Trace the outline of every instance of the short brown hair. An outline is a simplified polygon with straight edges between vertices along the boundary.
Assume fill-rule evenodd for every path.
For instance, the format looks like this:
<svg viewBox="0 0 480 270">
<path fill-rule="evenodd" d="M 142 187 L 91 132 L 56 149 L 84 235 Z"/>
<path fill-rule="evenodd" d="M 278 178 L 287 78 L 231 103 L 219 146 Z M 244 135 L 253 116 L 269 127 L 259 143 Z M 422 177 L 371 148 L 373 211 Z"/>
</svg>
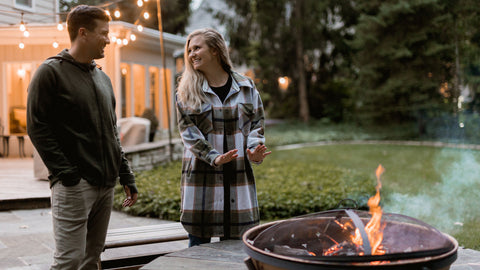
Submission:
<svg viewBox="0 0 480 270">
<path fill-rule="evenodd" d="M 83 5 L 79 5 L 72 9 L 69 13 L 67 17 L 67 23 L 70 40 L 73 41 L 77 38 L 78 30 L 82 27 L 86 28 L 87 30 L 92 31 L 96 28 L 96 19 L 108 22 L 112 19 L 103 9 L 93 6 Z"/>
</svg>

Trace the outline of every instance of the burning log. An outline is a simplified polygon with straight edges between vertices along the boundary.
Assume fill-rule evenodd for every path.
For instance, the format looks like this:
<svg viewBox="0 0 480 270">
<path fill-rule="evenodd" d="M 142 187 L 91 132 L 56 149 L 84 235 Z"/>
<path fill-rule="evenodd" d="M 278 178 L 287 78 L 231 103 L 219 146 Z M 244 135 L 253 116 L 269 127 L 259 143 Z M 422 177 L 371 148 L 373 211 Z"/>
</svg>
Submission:
<svg viewBox="0 0 480 270">
<path fill-rule="evenodd" d="M 314 254 L 304 249 L 296 248 L 292 248 L 287 245 L 275 245 L 273 249 L 273 252 L 279 254 L 289 256 L 314 256 Z"/>
<path fill-rule="evenodd" d="M 325 251 L 324 250 L 323 256 L 353 256 L 361 254 L 364 254 L 364 251 L 363 246 L 360 246 L 350 241 L 344 241 L 340 243 L 329 248 Z"/>
</svg>

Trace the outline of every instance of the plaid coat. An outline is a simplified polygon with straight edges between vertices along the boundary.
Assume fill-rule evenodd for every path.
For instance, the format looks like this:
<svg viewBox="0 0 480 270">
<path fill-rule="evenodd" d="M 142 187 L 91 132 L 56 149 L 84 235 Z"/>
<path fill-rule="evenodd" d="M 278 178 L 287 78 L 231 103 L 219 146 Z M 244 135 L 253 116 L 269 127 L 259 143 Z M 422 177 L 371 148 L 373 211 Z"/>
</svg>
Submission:
<svg viewBox="0 0 480 270">
<path fill-rule="evenodd" d="M 184 145 L 181 185 L 181 222 L 188 233 L 201 237 L 240 237 L 245 230 L 259 224 L 259 214 L 255 182 L 252 168 L 245 149 L 254 149 L 257 145 L 265 143 L 264 134 L 264 114 L 263 105 L 259 94 L 252 80 L 237 73 L 232 72 L 232 86 L 223 104 L 205 81 L 202 88 L 209 102 L 202 104 L 201 109 L 192 109 L 177 101 L 178 126 Z M 233 149 L 238 149 L 238 157 L 229 163 L 215 167 L 213 162 L 217 156 Z"/>
</svg>

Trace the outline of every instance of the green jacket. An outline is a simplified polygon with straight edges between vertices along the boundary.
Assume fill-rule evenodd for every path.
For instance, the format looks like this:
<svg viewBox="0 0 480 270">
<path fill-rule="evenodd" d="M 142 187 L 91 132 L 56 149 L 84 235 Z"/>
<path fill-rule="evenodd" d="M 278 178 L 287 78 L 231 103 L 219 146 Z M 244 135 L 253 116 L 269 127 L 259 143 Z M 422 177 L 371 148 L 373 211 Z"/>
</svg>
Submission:
<svg viewBox="0 0 480 270">
<path fill-rule="evenodd" d="M 83 178 L 93 185 L 100 186 L 113 187 L 119 178 L 121 185 L 129 185 L 136 193 L 135 179 L 121 147 L 116 124 L 115 99 L 110 79 L 101 69 L 97 67 L 94 61 L 90 64 L 77 63 L 67 50 L 63 50 L 57 56 L 51 57 L 39 66 L 32 79 L 28 89 L 27 112 L 27 132 L 32 142 L 49 171 L 49 178 L 52 187 L 59 180 L 66 186 L 76 185 Z"/>
</svg>

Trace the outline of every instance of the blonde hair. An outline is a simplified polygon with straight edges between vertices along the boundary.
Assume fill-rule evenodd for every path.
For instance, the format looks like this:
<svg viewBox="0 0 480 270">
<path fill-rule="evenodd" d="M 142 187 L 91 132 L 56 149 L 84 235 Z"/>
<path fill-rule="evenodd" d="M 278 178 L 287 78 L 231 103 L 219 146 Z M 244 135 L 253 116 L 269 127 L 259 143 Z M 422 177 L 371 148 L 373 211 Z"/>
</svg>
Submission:
<svg viewBox="0 0 480 270">
<path fill-rule="evenodd" d="M 220 63 L 223 69 L 230 74 L 232 70 L 232 65 L 225 41 L 219 32 L 210 28 L 203 28 L 205 29 L 200 29 L 193 32 L 187 37 L 187 41 L 185 45 L 184 55 L 185 69 L 182 75 L 181 75 L 177 93 L 179 101 L 185 104 L 186 106 L 194 108 L 200 108 L 202 103 L 207 101 L 202 89 L 203 84 L 206 78 L 202 73 L 194 69 L 192 64 L 189 59 L 188 47 L 192 38 L 199 35 L 203 37 L 207 46 L 211 49 L 217 50 Z"/>
</svg>

